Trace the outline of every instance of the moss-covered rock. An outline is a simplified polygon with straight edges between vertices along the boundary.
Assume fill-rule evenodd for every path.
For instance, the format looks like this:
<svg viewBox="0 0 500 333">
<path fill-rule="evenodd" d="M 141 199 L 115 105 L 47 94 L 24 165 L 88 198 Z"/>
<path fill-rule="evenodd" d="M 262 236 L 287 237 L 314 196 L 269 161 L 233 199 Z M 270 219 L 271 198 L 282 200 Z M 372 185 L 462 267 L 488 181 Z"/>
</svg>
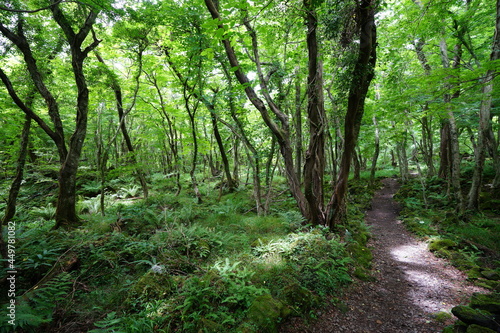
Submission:
<svg viewBox="0 0 500 333">
<path fill-rule="evenodd" d="M 483 294 L 475 293 L 471 299 L 470 306 L 475 309 L 484 310 L 496 314 L 500 314 L 500 294 L 496 293 L 497 294 Z"/>
<path fill-rule="evenodd" d="M 498 271 L 492 270 L 483 270 L 482 272 L 481 270 L 481 275 L 485 278 L 489 280 L 493 280 L 496 281 L 500 280 L 500 274 Z"/>
<path fill-rule="evenodd" d="M 474 284 L 481 287 L 491 290 L 499 290 L 500 286 L 500 281 L 496 281 L 483 279 L 480 279 L 476 281 L 475 280 Z"/>
<path fill-rule="evenodd" d="M 479 267 L 475 267 L 467 271 L 467 278 L 471 280 L 474 280 L 482 278 L 481 271 Z"/>
<path fill-rule="evenodd" d="M 457 244 L 457 243 L 449 239 L 435 239 L 431 240 L 428 246 L 429 250 L 433 252 L 437 252 L 441 250 L 447 250 L 456 248 Z"/>
<path fill-rule="evenodd" d="M 303 287 L 296 283 L 294 283 L 285 287 L 281 292 L 280 299 L 282 299 L 290 306 L 292 310 L 292 314 L 302 314 L 307 313 L 319 304 L 320 301 L 316 295 L 315 295 L 309 290 Z"/>
<path fill-rule="evenodd" d="M 274 298 L 269 293 L 256 298 L 250 307 L 247 312 L 247 319 L 244 325 L 247 329 L 254 327 L 258 332 L 277 332 L 277 325 L 280 320 L 290 314 L 290 310 L 280 301 Z"/>
<path fill-rule="evenodd" d="M 496 330 L 500 328 L 499 324 L 495 322 L 494 317 L 488 312 L 474 309 L 468 306 L 457 306 L 452 309 L 452 313 L 459 319 L 463 322 L 470 325 L 474 324 Z"/>
<path fill-rule="evenodd" d="M 439 322 L 444 322 L 452 318 L 452 316 L 449 312 L 443 311 L 441 311 L 434 314 L 433 315 L 434 320 L 435 320 Z"/>
<path fill-rule="evenodd" d="M 474 324 L 473 324 L 469 326 L 468 325 L 466 332 L 467 333 L 495 333 L 497 332 L 493 330 L 485 327 Z"/>
<path fill-rule="evenodd" d="M 163 298 L 167 296 L 172 292 L 174 287 L 174 283 L 172 277 L 165 273 L 156 273 L 152 271 L 149 271 L 141 277 L 134 285 L 131 289 L 128 297 L 129 301 L 136 299 L 156 299 Z"/>
<path fill-rule="evenodd" d="M 373 257 L 371 251 L 366 247 L 362 245 L 361 245 L 357 242 L 350 242 L 346 249 L 349 254 L 356 262 L 360 266 L 366 268 L 371 268 L 371 264 Z"/>
</svg>

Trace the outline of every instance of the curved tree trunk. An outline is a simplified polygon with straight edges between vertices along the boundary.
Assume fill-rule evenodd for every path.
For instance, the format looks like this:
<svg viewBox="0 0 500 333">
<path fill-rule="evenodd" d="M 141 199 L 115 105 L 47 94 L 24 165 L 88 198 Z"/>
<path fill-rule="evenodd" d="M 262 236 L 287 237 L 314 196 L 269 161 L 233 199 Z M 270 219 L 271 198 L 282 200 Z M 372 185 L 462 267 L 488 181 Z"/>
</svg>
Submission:
<svg viewBox="0 0 500 333">
<path fill-rule="evenodd" d="M 359 6 L 359 21 L 361 29 L 360 34 L 359 55 L 353 72 L 351 85 L 349 91 L 347 112 L 345 117 L 344 136 L 344 150 L 341 159 L 339 172 L 336 185 L 332 196 L 328 205 L 328 210 L 327 225 L 333 230 L 345 217 L 345 202 L 347 190 L 347 183 L 350 169 L 350 165 L 358 136 L 362 117 L 364 112 L 364 102 L 370 83 L 374 76 L 374 71 L 376 60 L 376 38 L 375 13 L 375 1 L 363 0 Z"/>
<path fill-rule="evenodd" d="M 91 51 L 101 42 L 95 38 L 89 45 L 82 49 L 82 45 L 87 38 L 97 17 L 97 12 L 90 10 L 85 21 L 76 33 L 73 29 L 74 23 L 70 21 L 60 9 L 60 4 L 58 3 L 50 7 L 53 18 L 64 34 L 69 47 L 72 69 L 77 89 L 76 118 L 75 128 L 67 146 L 65 142 L 65 135 L 57 101 L 44 82 L 42 73 L 39 68 L 23 29 L 24 20 L 20 19 L 17 24 L 17 34 L 0 24 L 0 32 L 15 45 L 23 55 L 30 76 L 37 90 L 44 100 L 54 129 L 50 128 L 46 122 L 40 117 L 19 98 L 6 74 L 0 70 L 0 76 L 14 102 L 41 127 L 54 142 L 57 148 L 61 165 L 58 178 L 59 186 L 54 228 L 65 226 L 73 227 L 78 225 L 80 221 L 76 213 L 76 175 L 81 152 L 86 135 L 88 114 L 89 92 L 85 79 L 83 62 Z"/>
<path fill-rule="evenodd" d="M 325 132 L 327 123 L 324 105 L 322 67 L 319 54 L 317 36 L 317 19 L 314 7 L 310 0 L 304 0 L 304 6 L 307 11 L 307 36 L 308 58 L 308 72 L 307 87 L 308 105 L 307 109 L 309 128 L 309 145 L 305 155 L 304 176 L 304 191 L 305 197 L 308 202 L 310 211 L 310 222 L 314 225 L 325 224 L 325 219 L 323 185 L 323 181 L 325 166 Z"/>
</svg>

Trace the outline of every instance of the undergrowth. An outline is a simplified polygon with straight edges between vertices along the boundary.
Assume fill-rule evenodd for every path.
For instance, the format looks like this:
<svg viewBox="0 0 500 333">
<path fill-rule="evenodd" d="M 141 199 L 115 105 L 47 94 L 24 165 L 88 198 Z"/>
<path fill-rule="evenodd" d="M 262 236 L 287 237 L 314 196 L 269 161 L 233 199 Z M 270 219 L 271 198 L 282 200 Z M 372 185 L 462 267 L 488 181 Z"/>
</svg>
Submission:
<svg viewBox="0 0 500 333">
<path fill-rule="evenodd" d="M 156 192 L 148 200 L 137 199 L 139 188 L 135 185 L 108 182 L 116 189 L 106 193 L 106 215 L 100 215 L 97 181 L 86 184 L 81 184 L 80 212 L 84 221 L 80 228 L 68 231 L 50 230 L 54 224 L 52 207 L 48 198 L 41 196 L 32 209 L 17 215 L 16 255 L 17 277 L 16 330 L 28 332 L 46 332 L 57 326 L 60 332 L 86 331 L 93 332 L 190 332 L 275 331 L 281 321 L 290 316 L 314 317 L 318 307 L 334 302 L 341 289 L 355 277 L 366 277 L 370 259 L 359 257 L 370 235 L 363 221 L 373 190 L 363 182 L 351 182 L 347 221 L 336 235 L 325 228 L 305 225 L 292 200 L 280 200 L 268 216 L 257 216 L 253 211 L 253 202 L 248 190 L 243 189 L 217 197 L 207 197 L 203 205 L 198 205 L 188 190 L 179 196 Z M 11 332 L 13 327 L 3 323 L 0 332 Z M 2 316 L 6 316 L 6 308 L 2 307 Z M 203 191 L 212 191 L 207 184 Z"/>
<path fill-rule="evenodd" d="M 429 248 L 438 256 L 448 259 L 456 267 L 468 273 L 469 278 L 481 286 L 494 290 L 500 290 L 498 281 L 488 280 L 481 272 L 490 272 L 495 271 L 500 273 L 500 244 L 498 240 L 500 236 L 500 221 L 496 215 L 496 212 L 484 207 L 480 213 L 468 213 L 466 217 L 461 217 L 457 214 L 455 205 L 451 202 L 447 193 L 448 186 L 444 180 L 434 177 L 426 181 L 424 189 L 419 181 L 413 179 L 403 185 L 395 197 L 402 206 L 401 215 L 407 228 L 419 236 L 429 241 Z"/>
</svg>

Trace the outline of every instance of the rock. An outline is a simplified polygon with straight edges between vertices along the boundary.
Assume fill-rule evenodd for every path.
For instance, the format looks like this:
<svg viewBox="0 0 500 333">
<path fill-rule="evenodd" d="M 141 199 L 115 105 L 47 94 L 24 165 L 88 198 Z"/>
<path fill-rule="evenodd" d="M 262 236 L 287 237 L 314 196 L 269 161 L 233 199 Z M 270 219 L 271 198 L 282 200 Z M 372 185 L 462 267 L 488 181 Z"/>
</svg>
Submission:
<svg viewBox="0 0 500 333">
<path fill-rule="evenodd" d="M 280 299 L 284 299 L 285 302 L 294 309 L 297 309 L 297 314 L 303 313 L 307 313 L 316 306 L 319 305 L 320 300 L 309 290 L 295 283 L 289 285 L 284 288 L 281 294 Z"/>
<path fill-rule="evenodd" d="M 496 271 L 492 270 L 483 270 L 485 271 L 481 271 L 481 275 L 485 278 L 489 280 L 493 280 L 496 281 L 500 280 L 500 273 Z"/>
<path fill-rule="evenodd" d="M 256 328 L 258 332 L 271 332 L 269 333 L 277 332 L 277 324 L 279 320 L 287 316 L 290 312 L 281 301 L 274 299 L 270 294 L 266 294 L 257 297 L 247 311 L 247 319 L 246 324 Z"/>
<path fill-rule="evenodd" d="M 500 314 L 500 294 L 482 294 L 476 293 L 471 297 L 470 307 L 475 309 L 484 310 L 496 314 Z"/>
<path fill-rule="evenodd" d="M 163 273 L 163 274 L 152 272 L 154 271 L 149 271 L 141 277 L 134 285 L 131 289 L 129 293 L 129 300 L 136 299 L 160 299 L 170 294 L 173 290 L 174 283 L 170 275 Z"/>
<path fill-rule="evenodd" d="M 443 249 L 447 250 L 448 249 L 452 249 L 456 247 L 457 243 L 449 239 L 435 239 L 430 242 L 428 247 L 430 251 L 435 252 L 440 250 Z"/>
<path fill-rule="evenodd" d="M 485 327 L 474 324 L 471 325 L 467 327 L 466 333 L 495 333 L 497 332 L 493 330 Z"/>
<path fill-rule="evenodd" d="M 475 285 L 491 290 L 498 290 L 500 287 L 500 281 L 496 281 L 483 279 L 479 279 L 474 282 Z"/>
<path fill-rule="evenodd" d="M 211 320 L 205 319 L 207 318 L 202 318 L 200 321 L 200 323 L 202 327 L 200 330 L 200 331 L 205 332 L 211 332 L 215 333 L 220 332 L 223 330 L 223 327 L 219 324 Z"/>
<path fill-rule="evenodd" d="M 467 277 L 469 280 L 473 280 L 478 279 L 484 276 L 482 276 L 482 275 L 479 267 L 475 267 L 471 269 L 467 272 Z"/>
<path fill-rule="evenodd" d="M 495 321 L 493 316 L 489 313 L 484 311 L 474 309 L 468 306 L 456 306 L 451 310 L 454 315 L 463 322 L 470 325 L 475 324 L 492 329 L 496 331 L 496 330 L 500 329 L 500 325 Z"/>
</svg>

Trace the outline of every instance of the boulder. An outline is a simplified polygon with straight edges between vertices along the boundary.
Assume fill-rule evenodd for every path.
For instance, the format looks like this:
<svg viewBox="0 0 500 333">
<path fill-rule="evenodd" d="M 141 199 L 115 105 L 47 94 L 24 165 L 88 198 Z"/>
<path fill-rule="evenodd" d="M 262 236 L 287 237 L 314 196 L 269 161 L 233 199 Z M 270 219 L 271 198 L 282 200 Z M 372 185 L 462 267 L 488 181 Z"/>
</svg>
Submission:
<svg viewBox="0 0 500 333">
<path fill-rule="evenodd" d="M 470 306 L 471 308 L 487 311 L 494 314 L 500 315 L 500 294 L 483 294 L 475 293 L 471 299 Z"/>
<path fill-rule="evenodd" d="M 456 247 L 457 243 L 449 239 L 435 239 L 430 242 L 428 247 L 430 251 L 434 252 L 443 249 L 452 249 Z"/>
<path fill-rule="evenodd" d="M 274 298 L 270 294 L 266 294 L 257 297 L 247 311 L 247 319 L 246 324 L 249 324 L 254 327 L 260 332 L 277 332 L 277 325 L 280 320 L 288 315 L 290 311 L 285 306 L 282 302 Z"/>
<path fill-rule="evenodd" d="M 489 280 L 493 280 L 496 281 L 500 280 L 500 274 L 498 271 L 490 270 L 483 270 L 485 271 L 481 271 L 481 275 L 485 278 Z"/>
<path fill-rule="evenodd" d="M 487 311 L 476 310 L 469 306 L 457 306 L 452 309 L 452 313 L 460 320 L 465 323 L 470 325 L 474 324 L 492 329 L 492 330 L 496 331 L 500 329 L 500 325 L 494 319 L 493 315 Z"/>
<path fill-rule="evenodd" d="M 474 324 L 473 324 L 469 326 L 468 325 L 466 332 L 467 333 L 495 333 L 497 332 L 493 330 L 485 327 Z"/>
</svg>

